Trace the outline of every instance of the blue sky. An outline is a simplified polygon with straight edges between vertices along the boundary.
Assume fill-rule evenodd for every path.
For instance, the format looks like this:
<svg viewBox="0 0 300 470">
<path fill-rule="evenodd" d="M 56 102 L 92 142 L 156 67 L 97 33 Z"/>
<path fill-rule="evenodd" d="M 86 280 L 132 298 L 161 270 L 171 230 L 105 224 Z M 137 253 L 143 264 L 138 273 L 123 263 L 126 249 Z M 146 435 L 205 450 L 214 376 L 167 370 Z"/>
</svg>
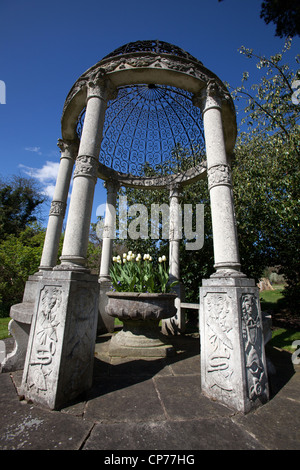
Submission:
<svg viewBox="0 0 300 470">
<path fill-rule="evenodd" d="M 56 141 L 60 138 L 60 122 L 63 105 L 70 88 L 81 74 L 107 54 L 122 45 L 132 41 L 147 39 L 159 39 L 179 46 L 198 58 L 204 65 L 233 86 L 239 85 L 244 71 L 250 71 L 250 82 L 256 83 L 259 74 L 254 62 L 237 52 L 242 45 L 253 48 L 256 53 L 269 56 L 281 50 L 285 41 L 275 37 L 275 25 L 267 25 L 259 17 L 262 0 L 225 0 L 220 3 L 216 0 L 153 0 L 149 2 L 133 0 L 84 0 L 54 0 L 50 1 L 32 0 L 0 0 L 0 79 L 6 84 L 6 104 L 0 104 L 0 140 L 1 176 L 6 177 L 13 174 L 34 176 L 50 196 L 49 203 L 45 205 L 46 222 L 59 162 L 59 152 Z M 105 202 L 106 196 L 101 180 L 97 184 L 92 220 L 96 220 L 96 207 Z M 290 63 L 294 65 L 294 56 L 300 52 L 300 39 L 296 38 L 289 56 Z"/>
</svg>

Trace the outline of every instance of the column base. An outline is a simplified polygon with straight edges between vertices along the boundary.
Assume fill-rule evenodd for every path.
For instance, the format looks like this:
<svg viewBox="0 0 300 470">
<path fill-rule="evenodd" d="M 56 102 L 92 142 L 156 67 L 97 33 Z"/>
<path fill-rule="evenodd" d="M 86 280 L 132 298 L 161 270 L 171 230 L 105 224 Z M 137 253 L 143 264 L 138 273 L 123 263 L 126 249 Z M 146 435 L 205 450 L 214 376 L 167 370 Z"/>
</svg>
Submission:
<svg viewBox="0 0 300 470">
<path fill-rule="evenodd" d="M 65 257 L 60 257 L 61 263 L 61 264 L 54 267 L 53 270 L 56 271 L 72 271 L 77 272 L 90 273 L 89 269 L 85 267 L 86 259 L 82 257 L 72 256 L 63 256 Z"/>
<path fill-rule="evenodd" d="M 184 300 L 184 287 L 182 283 L 179 283 L 172 288 L 172 291 L 176 292 L 177 296 L 175 300 L 175 306 L 177 310 L 176 314 L 172 317 L 167 319 L 162 320 L 162 333 L 165 335 L 179 335 L 184 333 L 186 324 L 186 315 L 185 311 L 181 308 L 181 304 Z"/>
<path fill-rule="evenodd" d="M 201 346 L 201 382 L 202 392 L 210 398 L 219 401 L 236 410 L 245 413 L 267 402 L 269 398 L 269 392 L 263 333 L 263 326 L 259 298 L 259 292 L 254 280 L 243 277 L 221 278 L 214 277 L 203 281 L 203 285 L 200 289 L 200 324 Z"/>
<path fill-rule="evenodd" d="M 91 387 L 97 322 L 99 288 L 97 276 L 70 271 L 54 271 L 45 273 L 39 283 L 35 307 L 28 344 L 22 383 L 22 392 L 27 399 L 51 409 L 58 409 Z"/>
<path fill-rule="evenodd" d="M 111 280 L 106 278 L 102 280 L 101 277 L 99 280 L 100 288 L 98 308 L 98 317 L 97 334 L 101 334 L 109 332 L 113 332 L 114 330 L 115 319 L 111 316 L 106 313 L 105 309 L 108 303 L 108 298 L 106 294 L 109 291 L 111 291 L 111 287 L 112 285 Z"/>
</svg>

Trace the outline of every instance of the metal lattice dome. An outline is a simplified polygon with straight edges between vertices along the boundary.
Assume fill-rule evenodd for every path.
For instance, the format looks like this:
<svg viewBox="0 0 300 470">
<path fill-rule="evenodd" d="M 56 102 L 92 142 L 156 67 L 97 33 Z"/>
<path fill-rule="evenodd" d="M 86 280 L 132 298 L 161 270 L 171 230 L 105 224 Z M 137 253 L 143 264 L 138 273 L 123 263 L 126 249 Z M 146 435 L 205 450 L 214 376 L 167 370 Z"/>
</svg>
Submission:
<svg viewBox="0 0 300 470">
<path fill-rule="evenodd" d="M 100 152 L 100 163 L 118 172 L 138 176 L 145 176 L 145 171 L 153 170 L 161 174 L 181 172 L 184 160 L 185 168 L 198 165 L 203 159 L 205 151 L 201 111 L 192 104 L 192 94 L 186 91 L 166 85 L 146 84 L 138 84 L 121 87 L 116 98 L 108 103 L 105 120 L 103 139 Z M 80 137 L 84 115 L 83 111 L 78 127 L 78 133 Z"/>
<path fill-rule="evenodd" d="M 155 184 L 160 187 L 166 185 L 166 178 L 181 175 L 180 181 L 183 185 L 202 176 L 205 171 L 205 149 L 202 114 L 195 101 L 212 81 L 218 89 L 221 97 L 226 150 L 230 154 L 234 146 L 236 135 L 236 127 L 235 112 L 231 97 L 223 83 L 214 73 L 204 67 L 200 61 L 179 47 L 162 41 L 149 40 L 129 43 L 115 50 L 106 56 L 81 75 L 70 90 L 65 102 L 62 118 L 62 135 L 66 140 L 80 139 L 84 121 L 87 91 L 90 82 L 94 83 L 98 80 L 109 82 L 112 92 L 108 100 L 99 159 L 98 177 L 105 180 L 113 178 L 125 185 L 146 186 Z M 153 183 L 154 175 L 158 181 Z"/>
</svg>

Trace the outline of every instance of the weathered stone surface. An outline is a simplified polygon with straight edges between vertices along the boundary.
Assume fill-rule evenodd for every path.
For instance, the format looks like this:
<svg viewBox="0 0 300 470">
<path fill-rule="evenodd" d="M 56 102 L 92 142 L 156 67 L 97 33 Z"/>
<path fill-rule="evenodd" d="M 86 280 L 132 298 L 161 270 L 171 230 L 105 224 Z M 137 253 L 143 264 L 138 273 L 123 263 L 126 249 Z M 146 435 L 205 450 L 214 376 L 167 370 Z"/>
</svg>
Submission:
<svg viewBox="0 0 300 470">
<path fill-rule="evenodd" d="M 203 393 L 209 397 L 217 400 L 239 411 L 246 412 L 257 406 L 266 402 L 269 397 L 269 390 L 264 345 L 262 320 L 257 287 L 248 280 L 220 279 L 208 280 L 203 281 L 203 285 L 200 289 L 200 322 L 201 344 L 201 385 Z"/>
<path fill-rule="evenodd" d="M 0 413 L 1 417 L 0 450 L 55 450 L 59 449 L 68 450 L 77 450 L 82 446 L 92 427 L 92 423 L 56 412 L 50 412 L 42 409 L 31 404 L 19 401 L 12 381 L 9 374 L 0 374 Z"/>
<path fill-rule="evenodd" d="M 46 273 L 40 283 L 38 300 L 32 324 L 24 370 L 22 386 L 25 397 L 52 409 L 58 408 L 90 387 L 92 382 L 94 349 L 97 323 L 99 285 L 95 276 L 69 271 L 53 271 Z"/>
<path fill-rule="evenodd" d="M 109 354 L 112 356 L 131 357 L 165 357 L 174 354 L 174 350 L 173 345 L 169 344 L 165 336 L 160 333 L 159 322 L 162 319 L 171 317 L 177 312 L 174 303 L 176 296 L 175 294 L 165 294 L 161 293 L 155 294 L 120 292 L 109 292 L 107 294 L 109 301 L 105 311 L 113 317 L 119 318 L 124 324 L 123 330 L 112 336 L 110 344 Z"/>
<path fill-rule="evenodd" d="M 202 450 L 259 450 L 264 448 L 259 442 L 245 431 L 240 429 L 234 425 L 229 418 L 214 420 L 192 420 L 149 422 L 135 424 L 131 423 L 97 424 L 93 430 L 89 439 L 82 450 L 109 450 L 113 449 L 124 450 L 136 449 L 143 450 L 164 450 L 171 454 L 176 452 L 185 451 Z"/>
</svg>

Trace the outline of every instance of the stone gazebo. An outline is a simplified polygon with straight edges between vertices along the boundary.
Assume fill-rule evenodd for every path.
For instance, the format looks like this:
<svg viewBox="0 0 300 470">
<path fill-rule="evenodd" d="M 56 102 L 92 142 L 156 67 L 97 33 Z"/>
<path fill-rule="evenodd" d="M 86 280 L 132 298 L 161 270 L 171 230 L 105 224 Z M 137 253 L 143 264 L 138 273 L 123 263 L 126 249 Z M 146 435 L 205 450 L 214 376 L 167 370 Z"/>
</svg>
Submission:
<svg viewBox="0 0 300 470">
<path fill-rule="evenodd" d="M 207 175 L 210 195 L 214 245 L 215 273 L 203 282 L 200 292 L 201 370 L 203 393 L 245 413 L 268 399 L 268 386 L 258 291 L 253 281 L 240 272 L 240 266 L 231 183 L 230 158 L 235 144 L 236 132 L 235 110 L 231 97 L 221 80 L 194 57 L 176 46 L 158 41 L 140 41 L 128 44 L 114 51 L 84 73 L 73 86 L 65 102 L 62 118 L 61 160 L 55 193 L 51 208 L 40 271 L 28 281 L 36 293 L 22 384 L 25 397 L 53 409 L 60 407 L 90 387 L 92 382 L 94 347 L 100 304 L 100 320 L 106 321 L 102 315 L 108 283 L 112 241 L 111 235 L 112 213 L 120 186 L 130 186 L 148 189 L 164 187 L 170 193 L 170 208 L 180 201 L 180 187 Z M 85 265 L 94 192 L 97 178 L 105 180 L 107 189 L 107 206 L 99 284 L 97 276 L 90 274 Z M 188 169 L 178 165 L 178 171 L 166 172 L 155 178 L 144 176 L 145 165 L 151 168 L 164 168 L 165 162 L 180 148 L 194 156 L 193 162 Z M 170 278 L 179 279 L 179 238 L 176 234 L 176 218 L 170 218 Z M 74 162 L 73 185 L 60 264 L 56 265 L 59 242 Z M 177 317 L 170 322 L 169 328 L 180 327 L 181 317 L 179 308 Z"/>
</svg>

